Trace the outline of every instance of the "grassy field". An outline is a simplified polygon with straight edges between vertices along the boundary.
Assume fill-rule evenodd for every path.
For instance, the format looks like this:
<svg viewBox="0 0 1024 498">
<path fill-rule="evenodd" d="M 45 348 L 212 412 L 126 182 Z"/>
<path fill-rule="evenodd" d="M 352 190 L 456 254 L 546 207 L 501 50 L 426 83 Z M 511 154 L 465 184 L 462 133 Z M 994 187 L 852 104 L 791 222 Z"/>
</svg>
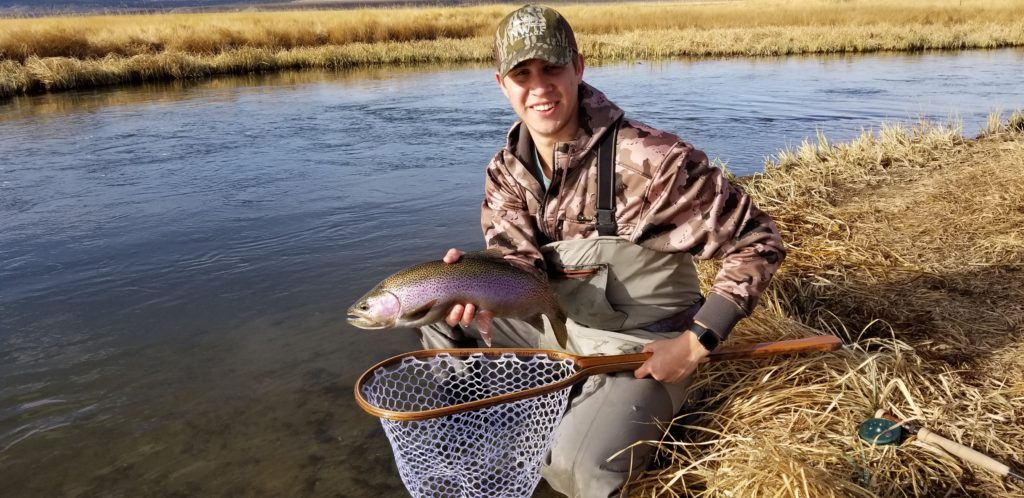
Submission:
<svg viewBox="0 0 1024 498">
<path fill-rule="evenodd" d="M 491 35 L 497 21 L 513 7 L 506 4 L 465 7 L 401 8 L 95 16 L 0 19 L 0 96 L 142 81 L 199 78 L 211 75 L 308 68 L 332 69 L 376 65 L 490 62 Z M 776 55 L 786 54 L 980 48 L 1024 46 L 1024 3 L 1011 0 L 787 0 L 741 0 L 724 2 L 629 3 L 568 4 L 559 7 L 577 30 L 582 50 L 592 63 L 687 56 Z"/>
<path fill-rule="evenodd" d="M 838 353 L 765 362 L 719 363 L 702 372 L 695 387 L 713 393 L 692 406 L 699 418 L 677 421 L 664 440 L 645 443 L 661 445 L 663 470 L 647 473 L 632 496 L 697 496 L 884 497 L 949 496 L 996 497 L 1024 496 L 1024 485 L 1005 482 L 988 472 L 937 452 L 912 438 L 901 446 L 873 447 L 856 437 L 858 424 L 883 408 L 1020 468 L 1024 456 L 1024 248 L 1024 115 L 1017 113 L 1008 119 L 993 118 L 986 132 L 977 139 L 964 138 L 956 127 L 922 124 L 914 128 L 888 127 L 844 144 L 830 144 L 823 135 L 817 143 L 783 153 L 761 173 L 739 181 L 779 226 L 790 253 L 761 308 L 734 332 L 735 342 L 774 340 L 830 332 L 845 338 L 850 345 Z M 702 277 L 708 285 L 716 269 L 710 264 L 701 266 Z"/>
</svg>

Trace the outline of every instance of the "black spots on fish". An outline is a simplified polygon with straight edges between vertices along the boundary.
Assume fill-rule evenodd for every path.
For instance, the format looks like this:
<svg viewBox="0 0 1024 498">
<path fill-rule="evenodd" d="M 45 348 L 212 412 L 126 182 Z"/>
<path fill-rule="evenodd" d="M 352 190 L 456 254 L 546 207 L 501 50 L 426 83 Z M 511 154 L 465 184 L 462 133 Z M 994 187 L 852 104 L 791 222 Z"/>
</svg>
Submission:
<svg viewBox="0 0 1024 498">
<path fill-rule="evenodd" d="M 649 223 L 642 229 L 641 234 L 636 243 L 641 244 L 649 240 L 677 229 L 678 225 L 672 223 L 658 224 L 651 224 Z"/>
</svg>

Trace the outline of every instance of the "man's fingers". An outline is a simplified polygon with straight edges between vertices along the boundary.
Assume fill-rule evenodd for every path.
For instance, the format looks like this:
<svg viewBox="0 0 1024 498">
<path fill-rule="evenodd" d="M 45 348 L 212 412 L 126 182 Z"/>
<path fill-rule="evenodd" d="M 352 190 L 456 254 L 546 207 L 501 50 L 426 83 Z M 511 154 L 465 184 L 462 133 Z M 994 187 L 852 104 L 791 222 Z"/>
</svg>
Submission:
<svg viewBox="0 0 1024 498">
<path fill-rule="evenodd" d="M 463 313 L 459 322 L 463 327 L 469 326 L 475 316 L 476 308 L 474 304 L 470 303 L 465 305 Z"/>
<path fill-rule="evenodd" d="M 635 370 L 634 374 L 637 379 L 643 378 L 649 376 L 651 373 L 651 369 L 649 365 L 650 360 L 648 360 Z"/>
<path fill-rule="evenodd" d="M 464 313 L 464 306 L 461 304 L 457 304 L 452 307 L 446 321 L 446 322 L 451 328 L 458 324 L 461 320 Z"/>
</svg>

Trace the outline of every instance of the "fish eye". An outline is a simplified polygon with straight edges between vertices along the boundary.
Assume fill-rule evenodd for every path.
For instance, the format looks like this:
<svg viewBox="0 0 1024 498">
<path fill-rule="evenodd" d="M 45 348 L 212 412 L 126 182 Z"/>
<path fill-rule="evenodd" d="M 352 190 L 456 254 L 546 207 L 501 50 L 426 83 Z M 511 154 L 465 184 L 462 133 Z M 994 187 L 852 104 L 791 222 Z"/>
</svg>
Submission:
<svg viewBox="0 0 1024 498">
<path fill-rule="evenodd" d="M 359 305 L 358 309 L 362 311 L 368 311 L 369 309 L 369 308 L 368 304 L 364 303 L 363 303 Z"/>
</svg>

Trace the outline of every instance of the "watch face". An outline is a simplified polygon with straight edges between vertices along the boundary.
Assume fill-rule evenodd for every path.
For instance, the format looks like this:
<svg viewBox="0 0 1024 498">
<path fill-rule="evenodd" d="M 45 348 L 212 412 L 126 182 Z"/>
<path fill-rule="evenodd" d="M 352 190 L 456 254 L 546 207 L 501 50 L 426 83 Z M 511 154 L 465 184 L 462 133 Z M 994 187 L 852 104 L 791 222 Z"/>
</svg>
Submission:
<svg viewBox="0 0 1024 498">
<path fill-rule="evenodd" d="M 707 328 L 697 326 L 699 327 L 698 338 L 699 342 L 709 351 L 713 351 L 719 345 L 719 340 L 716 334 Z"/>
</svg>

